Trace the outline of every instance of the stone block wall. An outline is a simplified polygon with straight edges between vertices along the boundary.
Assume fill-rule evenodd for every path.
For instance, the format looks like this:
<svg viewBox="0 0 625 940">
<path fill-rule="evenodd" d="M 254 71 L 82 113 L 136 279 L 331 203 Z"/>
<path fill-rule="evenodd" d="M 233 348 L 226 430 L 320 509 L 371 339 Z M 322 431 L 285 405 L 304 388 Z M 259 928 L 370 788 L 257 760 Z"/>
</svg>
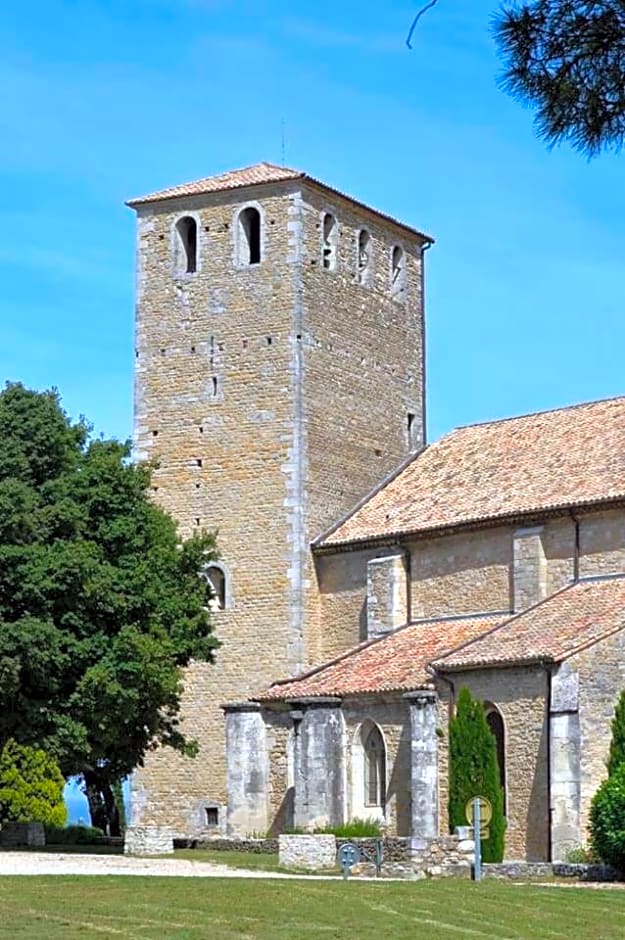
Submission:
<svg viewBox="0 0 625 940">
<path fill-rule="evenodd" d="M 336 841 L 334 835 L 279 835 L 279 863 L 281 867 L 314 870 L 333 868 L 336 862 Z"/>
<path fill-rule="evenodd" d="M 177 519 L 183 537 L 203 528 L 219 530 L 219 547 L 231 578 L 232 607 L 213 616 L 220 641 L 216 668 L 196 663 L 187 672 L 182 709 L 183 729 L 201 745 L 195 762 L 163 751 L 150 756 L 132 780 L 134 811 L 137 823 L 169 823 L 180 836 L 202 830 L 203 805 L 225 803 L 225 739 L 220 704 L 249 697 L 275 680 L 320 660 L 325 649 L 309 542 L 391 470 L 420 438 L 422 421 L 421 239 L 337 195 L 330 201 L 339 226 L 338 268 L 327 272 L 322 265 L 321 224 L 328 204 L 317 188 L 296 182 L 166 201 L 140 208 L 138 223 L 135 431 L 136 455 L 159 462 L 153 478 L 154 498 Z M 252 202 L 263 214 L 262 263 L 241 268 L 236 257 L 237 210 Z M 198 229 L 198 271 L 187 274 L 176 270 L 175 223 L 191 213 Z M 389 251 L 399 239 L 405 247 L 408 267 L 405 303 L 391 299 Z M 368 284 L 359 283 L 356 244 L 363 225 L 371 229 L 373 266 Z M 408 414 L 413 415 L 411 438 L 407 429 Z"/>
<path fill-rule="evenodd" d="M 505 858 L 547 861 L 549 852 L 549 833 L 547 676 L 545 670 L 537 667 L 515 668 L 475 670 L 452 676 L 457 693 L 462 686 L 468 687 L 473 696 L 497 706 L 504 720 L 506 748 L 506 812 L 508 824 L 505 837 Z M 445 724 L 443 736 L 439 740 L 439 767 L 447 765 L 449 741 L 448 728 Z M 442 771 L 439 775 L 439 789 L 441 805 L 446 805 L 448 797 L 448 775 Z M 441 695 L 448 695 L 441 689 Z"/>
<path fill-rule="evenodd" d="M 166 827 L 140 826 L 136 827 L 128 827 L 125 832 L 124 849 L 125 854 L 140 856 L 156 856 L 173 854 L 174 846 L 173 834 L 171 829 Z"/>
</svg>

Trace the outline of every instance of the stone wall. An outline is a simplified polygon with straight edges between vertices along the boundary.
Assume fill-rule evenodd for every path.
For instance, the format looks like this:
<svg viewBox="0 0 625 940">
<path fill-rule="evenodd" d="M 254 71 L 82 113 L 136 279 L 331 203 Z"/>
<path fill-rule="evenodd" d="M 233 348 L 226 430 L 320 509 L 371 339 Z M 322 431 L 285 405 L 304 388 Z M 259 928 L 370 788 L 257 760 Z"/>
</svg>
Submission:
<svg viewBox="0 0 625 940">
<path fill-rule="evenodd" d="M 444 536 L 411 543 L 412 601 L 412 619 L 511 609 L 510 590 L 510 576 L 512 556 L 512 537 L 510 528 L 497 528 L 483 531 Z"/>
<path fill-rule="evenodd" d="M 599 785 L 607 775 L 606 763 L 608 758 L 611 735 L 611 723 L 618 698 L 625 687 L 625 634 L 620 632 L 587 649 L 569 661 L 570 668 L 578 670 L 579 676 L 580 775 L 580 814 L 581 842 L 588 841 L 588 819 L 591 800 Z"/>
<path fill-rule="evenodd" d="M 346 651 L 367 638 L 367 565 L 370 560 L 384 554 L 386 550 L 345 552 L 332 555 L 319 555 L 314 559 L 320 600 L 320 661 L 326 661 Z"/>
<path fill-rule="evenodd" d="M 38 822 L 22 823 L 14 822 L 9 822 L 4 824 L 0 830 L 0 845 L 4 848 L 23 846 L 38 848 L 45 846 L 46 843 L 45 832 L 43 824 Z"/>
<path fill-rule="evenodd" d="M 141 856 L 156 856 L 173 854 L 174 844 L 172 830 L 167 827 L 138 826 L 136 827 L 128 827 L 125 832 L 124 849 L 125 854 Z"/>
<path fill-rule="evenodd" d="M 475 670 L 452 676 L 457 693 L 463 685 L 469 688 L 473 696 L 496 705 L 504 720 L 506 748 L 506 812 L 508 824 L 505 837 L 505 858 L 548 861 L 549 847 L 548 749 L 547 678 L 545 671 L 536 667 L 516 668 Z M 439 742 L 439 761 L 444 765 L 448 759 L 449 734 L 447 725 Z M 447 774 L 439 774 L 439 790 L 442 804 L 447 804 Z"/>
<path fill-rule="evenodd" d="M 387 833 L 407 837 L 411 832 L 409 707 L 402 698 L 374 699 L 365 697 L 359 701 L 348 699 L 343 701 L 346 735 L 346 767 L 347 819 L 369 817 L 383 819 Z M 362 771 L 358 772 L 357 764 L 363 761 L 360 733 L 363 723 L 371 720 L 380 727 L 386 746 L 386 803 L 384 817 L 381 811 L 364 804 L 364 785 Z"/>
<path fill-rule="evenodd" d="M 182 709 L 183 729 L 201 745 L 197 759 L 189 760 L 165 750 L 149 756 L 133 779 L 133 817 L 137 823 L 168 823 L 181 835 L 203 830 L 206 806 L 225 803 L 224 724 L 219 705 L 240 700 L 326 655 L 309 542 L 387 474 L 420 438 L 422 422 L 421 240 L 337 195 L 329 207 L 319 190 L 293 183 L 173 200 L 140 208 L 138 225 L 135 438 L 137 456 L 159 461 L 153 480 L 154 498 L 177 519 L 183 537 L 203 528 L 219 529 L 219 547 L 231 578 L 232 607 L 214 614 L 216 632 L 222 643 L 215 668 L 195 663 L 187 672 Z M 235 260 L 237 211 L 251 201 L 261 209 L 264 227 L 262 263 L 242 268 Z M 198 272 L 184 275 L 175 270 L 175 223 L 190 212 L 198 224 Z M 330 207 L 340 227 L 337 271 L 324 271 L 321 262 L 321 219 Z M 389 251 L 398 240 L 405 245 L 408 269 L 405 304 L 391 299 Z M 363 225 L 371 231 L 373 266 L 368 283 L 359 284 L 356 245 Z M 414 414 L 412 443 L 407 432 L 407 414 Z M 351 645 L 353 625 L 347 638 L 333 643 Z"/>
<path fill-rule="evenodd" d="M 333 868 L 336 862 L 336 844 L 334 835 L 279 835 L 279 863 L 281 867 L 314 870 Z"/>
</svg>

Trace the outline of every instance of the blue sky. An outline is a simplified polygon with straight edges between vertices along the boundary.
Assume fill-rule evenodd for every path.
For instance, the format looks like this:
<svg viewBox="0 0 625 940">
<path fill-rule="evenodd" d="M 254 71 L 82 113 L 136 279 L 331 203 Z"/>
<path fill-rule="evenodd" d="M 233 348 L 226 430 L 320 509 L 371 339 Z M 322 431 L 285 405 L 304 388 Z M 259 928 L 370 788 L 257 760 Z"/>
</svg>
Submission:
<svg viewBox="0 0 625 940">
<path fill-rule="evenodd" d="M 499 67 L 488 24 L 497 0 L 442 1 L 422 18 L 410 53 L 403 43 L 418 3 L 397 0 L 304 4 L 257 0 L 4 0 L 1 15 L 0 186 L 4 223 L 0 228 L 0 375 L 37 387 L 58 386 L 71 414 L 85 413 L 104 434 L 125 437 L 131 433 L 134 217 L 123 200 L 157 188 L 263 160 L 281 162 L 281 121 L 286 126 L 286 161 L 436 236 L 437 244 L 428 254 L 428 410 L 430 439 L 456 425 L 625 392 L 621 360 L 625 339 L 623 304 L 625 241 L 625 195 L 622 159 L 606 155 L 590 163 L 566 147 L 549 152 L 533 135 L 532 116 L 496 88 Z"/>
</svg>

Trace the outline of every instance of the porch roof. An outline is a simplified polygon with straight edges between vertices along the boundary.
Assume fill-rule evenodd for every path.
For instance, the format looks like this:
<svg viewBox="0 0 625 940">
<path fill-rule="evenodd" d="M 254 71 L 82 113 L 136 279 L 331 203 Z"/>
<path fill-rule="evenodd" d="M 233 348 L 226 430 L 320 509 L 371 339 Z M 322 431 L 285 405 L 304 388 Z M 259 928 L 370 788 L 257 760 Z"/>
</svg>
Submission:
<svg viewBox="0 0 625 940">
<path fill-rule="evenodd" d="M 258 701 L 276 701 L 309 697 L 342 696 L 384 692 L 407 691 L 424 687 L 433 681 L 426 668 L 431 661 L 463 643 L 478 636 L 504 620 L 508 615 L 502 614 L 480 615 L 422 621 L 406 625 L 391 633 L 366 642 L 334 659 L 299 676 L 275 682 L 269 689 L 253 698 Z"/>
<path fill-rule="evenodd" d="M 588 578 L 570 585 L 525 611 L 496 625 L 481 636 L 468 638 L 455 649 L 443 655 L 435 654 L 433 666 L 443 672 L 464 670 L 469 668 L 562 661 L 625 627 L 625 575 Z"/>
</svg>

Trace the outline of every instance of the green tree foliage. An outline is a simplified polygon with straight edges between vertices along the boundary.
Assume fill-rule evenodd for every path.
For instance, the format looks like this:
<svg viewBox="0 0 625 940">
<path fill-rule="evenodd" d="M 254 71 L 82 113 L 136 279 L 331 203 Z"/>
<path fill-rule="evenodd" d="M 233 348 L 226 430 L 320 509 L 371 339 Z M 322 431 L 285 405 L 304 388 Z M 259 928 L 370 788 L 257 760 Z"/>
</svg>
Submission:
<svg viewBox="0 0 625 940">
<path fill-rule="evenodd" d="M 625 872 L 625 763 L 619 763 L 611 775 L 601 785 L 592 800 L 590 814 L 590 824 L 591 840 L 594 851 L 603 861 Z"/>
<path fill-rule="evenodd" d="M 492 805 L 493 813 L 489 826 L 489 838 L 482 841 L 482 857 L 485 862 L 498 862 L 503 859 L 505 826 L 504 809 L 504 796 L 500 781 L 495 739 L 487 723 L 482 703 L 473 699 L 468 688 L 462 688 L 458 696 L 456 712 L 450 723 L 449 737 L 450 763 L 449 798 L 448 804 L 450 829 L 453 833 L 456 826 L 467 825 L 466 812 L 467 801 L 476 796 L 486 797 Z"/>
<path fill-rule="evenodd" d="M 149 500 L 150 467 L 131 463 L 129 443 L 91 439 L 84 420 L 72 424 L 62 409 L 56 391 L 37 393 L 10 383 L 0 395 L 0 747 L 13 737 L 21 743 L 39 745 L 58 760 L 64 775 L 83 774 L 96 825 L 106 828 L 105 814 L 117 826 L 112 785 L 141 764 L 147 751 L 161 744 L 192 756 L 196 746 L 181 733 L 178 717 L 182 687 L 182 669 L 191 659 L 211 661 L 216 644 L 205 607 L 206 584 L 197 574 L 215 552 L 213 536 L 203 535 L 180 544 L 173 520 Z"/>
<path fill-rule="evenodd" d="M 57 762 L 42 750 L 20 745 L 10 739 L 4 746 L 0 755 L 0 825 L 9 822 L 40 822 L 45 825 L 62 826 L 66 823 L 66 809 L 63 799 L 63 793 L 65 781 Z"/>
<path fill-rule="evenodd" d="M 506 5 L 495 17 L 495 33 L 504 66 L 503 88 L 535 110 L 538 135 L 551 144 L 568 141 L 576 148 L 592 157 L 604 148 L 620 150 L 625 138 L 625 3 L 621 0 L 531 0 Z"/>
<path fill-rule="evenodd" d="M 625 690 L 621 695 L 617 704 L 611 728 L 612 732 L 608 764 L 608 773 L 610 776 L 614 774 L 618 766 L 625 763 Z"/>
</svg>

